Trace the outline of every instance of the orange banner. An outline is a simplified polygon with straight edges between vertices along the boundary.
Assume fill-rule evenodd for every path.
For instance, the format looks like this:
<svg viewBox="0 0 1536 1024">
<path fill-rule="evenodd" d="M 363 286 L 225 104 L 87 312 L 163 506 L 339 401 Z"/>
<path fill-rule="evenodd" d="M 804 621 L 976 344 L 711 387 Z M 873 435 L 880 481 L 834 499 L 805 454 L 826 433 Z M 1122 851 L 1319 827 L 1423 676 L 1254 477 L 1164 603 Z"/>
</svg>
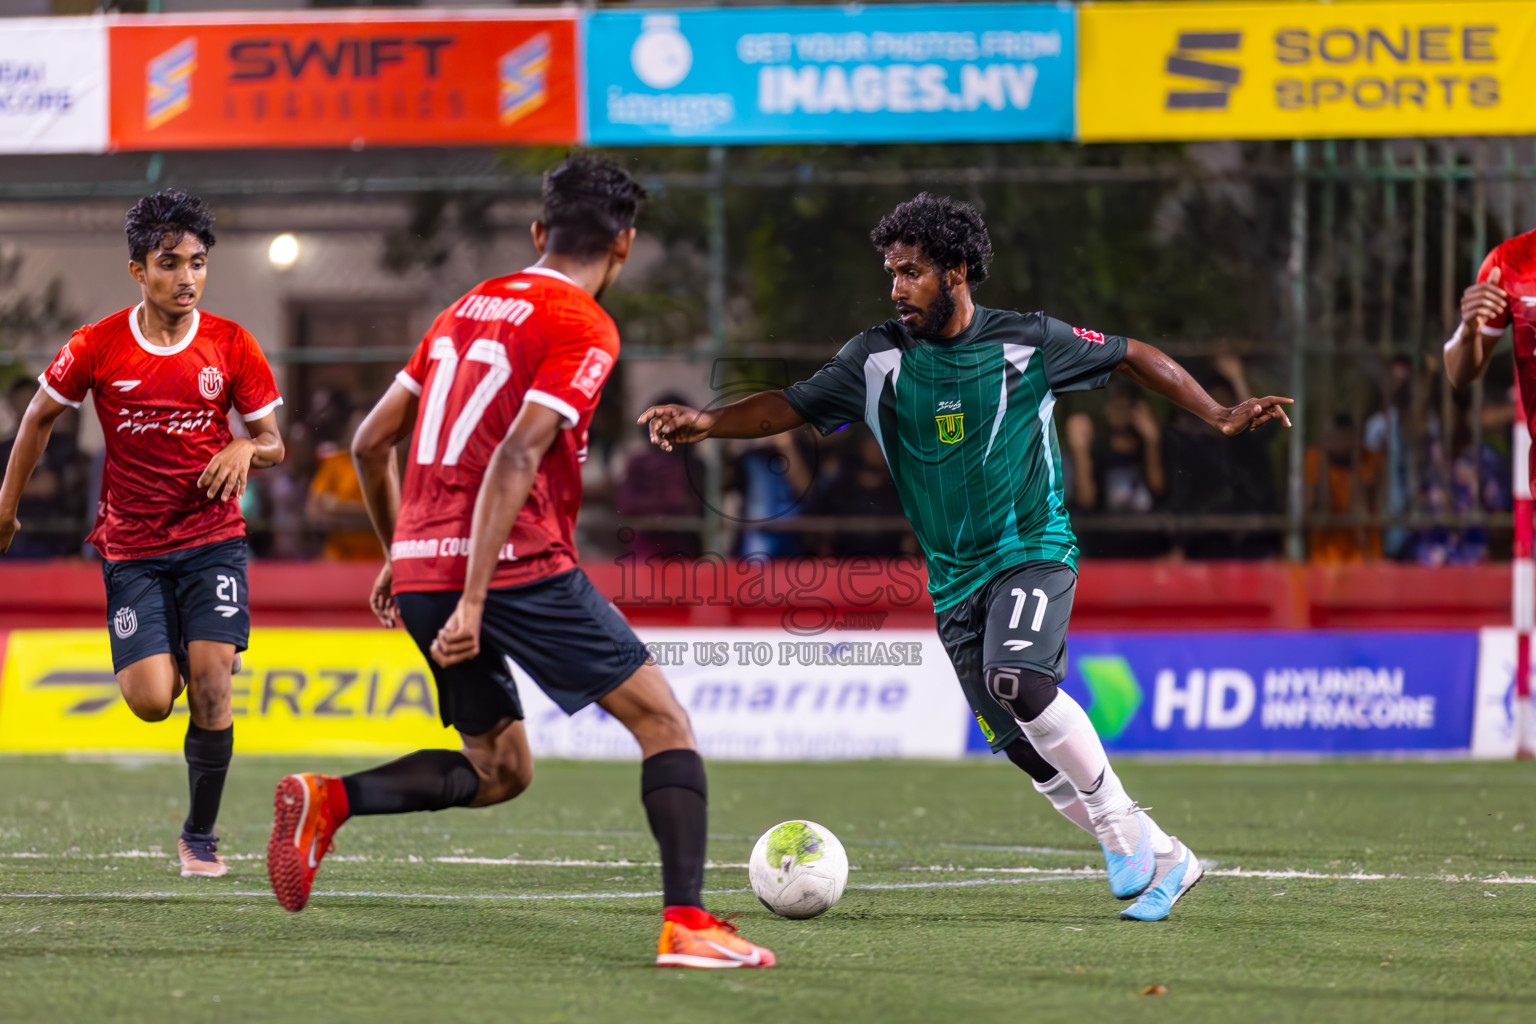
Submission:
<svg viewBox="0 0 1536 1024">
<path fill-rule="evenodd" d="M 434 12 L 429 16 L 375 18 L 295 15 L 265 22 L 260 15 L 242 15 L 240 20 L 155 18 L 116 23 L 110 28 L 111 133 L 113 149 L 144 149 L 475 144 L 562 144 L 576 141 L 579 133 L 575 15 L 542 11 L 532 17 Z"/>
</svg>

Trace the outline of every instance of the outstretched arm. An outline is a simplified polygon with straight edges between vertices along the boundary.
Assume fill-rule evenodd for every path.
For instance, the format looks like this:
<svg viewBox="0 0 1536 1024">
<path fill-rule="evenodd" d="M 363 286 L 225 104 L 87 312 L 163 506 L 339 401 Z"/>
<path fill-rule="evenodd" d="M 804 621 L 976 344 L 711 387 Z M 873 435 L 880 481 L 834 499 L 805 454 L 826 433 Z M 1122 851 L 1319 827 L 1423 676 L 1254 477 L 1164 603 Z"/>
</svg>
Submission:
<svg viewBox="0 0 1536 1024">
<path fill-rule="evenodd" d="M 475 504 L 465 582 L 457 607 L 432 644 L 432 658 L 445 667 L 477 656 L 485 599 L 500 559 L 500 551 L 507 543 L 518 515 L 526 501 L 543 458 L 562 430 L 562 414 L 537 402 L 525 401 L 510 429 L 491 456 Z"/>
<path fill-rule="evenodd" d="M 1222 407 L 1174 360 L 1153 346 L 1130 339 L 1124 357 L 1116 368 L 1144 387 L 1171 400 L 1228 436 L 1256 428 L 1269 420 L 1277 419 L 1288 427 L 1292 425 L 1282 406 L 1293 404 L 1293 399 L 1277 396 L 1247 399 L 1230 408 Z"/>
<path fill-rule="evenodd" d="M 55 421 L 69 407 L 50 396 L 46 390 L 40 390 L 33 398 L 26 411 L 17 432 L 3 482 L 0 486 L 0 554 L 6 552 L 20 526 L 17 514 L 20 499 L 46 447 Z"/>
<path fill-rule="evenodd" d="M 654 406 L 643 412 L 636 422 L 649 425 L 651 442 L 670 452 L 673 444 L 694 443 L 709 437 L 726 438 L 759 438 L 781 433 L 800 426 L 806 421 L 788 402 L 780 390 L 762 392 L 718 409 L 698 410 L 679 405 Z"/>
</svg>

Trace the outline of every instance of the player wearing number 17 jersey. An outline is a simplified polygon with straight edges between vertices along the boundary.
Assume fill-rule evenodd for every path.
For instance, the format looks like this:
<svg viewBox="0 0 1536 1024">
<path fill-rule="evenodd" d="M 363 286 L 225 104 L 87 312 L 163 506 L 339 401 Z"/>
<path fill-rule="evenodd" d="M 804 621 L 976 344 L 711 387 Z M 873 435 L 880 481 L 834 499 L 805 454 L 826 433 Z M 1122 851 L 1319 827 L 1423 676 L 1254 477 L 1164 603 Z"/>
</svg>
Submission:
<svg viewBox="0 0 1536 1024">
<path fill-rule="evenodd" d="M 421 750 L 392 763 L 342 778 L 308 773 L 286 777 L 278 784 L 268 866 L 275 894 L 288 910 L 302 910 L 335 830 L 350 817 L 502 803 L 524 791 L 533 776 L 518 686 L 537 685 L 569 715 L 595 702 L 629 728 L 642 749 L 642 798 L 660 853 L 665 906 L 657 965 L 713 968 L 771 967 L 774 954 L 739 938 L 732 926 L 703 910 L 701 892 L 706 840 L 706 778 L 686 714 L 624 619 L 577 567 L 573 536 L 588 426 L 620 347 L 616 327 L 596 299 L 628 260 L 642 188 L 621 169 L 589 155 L 576 155 L 545 175 L 543 218 L 533 226 L 540 262 L 516 274 L 484 282 L 440 315 L 403 371 L 358 431 L 353 453 L 385 559 L 371 605 L 386 628 L 401 620 L 434 672 L 442 721 L 460 732 L 462 750 Z M 392 453 L 408 437 L 403 491 Z"/>
<path fill-rule="evenodd" d="M 239 504 L 250 468 L 276 465 L 284 456 L 274 411 L 281 401 L 270 369 L 256 341 L 237 324 L 198 310 L 212 244 L 211 214 L 197 198 L 175 190 L 145 197 L 128 212 L 129 271 L 141 288 L 142 302 L 77 331 L 40 378 L 42 388 L 25 415 L 0 492 L 0 552 L 7 548 L 17 528 L 16 499 L 39 461 L 55 418 L 91 394 L 104 431 L 106 452 L 99 508 L 90 541 L 101 554 L 114 671 L 127 706 L 143 721 L 163 721 L 184 687 L 191 712 L 184 745 L 192 804 L 178 844 L 183 876 L 219 876 L 225 873 L 214 829 L 233 746 L 231 675 L 238 652 L 245 649 L 250 631 L 246 592 L 245 523 Z M 234 438 L 229 423 L 233 411 L 250 436 Z"/>
</svg>

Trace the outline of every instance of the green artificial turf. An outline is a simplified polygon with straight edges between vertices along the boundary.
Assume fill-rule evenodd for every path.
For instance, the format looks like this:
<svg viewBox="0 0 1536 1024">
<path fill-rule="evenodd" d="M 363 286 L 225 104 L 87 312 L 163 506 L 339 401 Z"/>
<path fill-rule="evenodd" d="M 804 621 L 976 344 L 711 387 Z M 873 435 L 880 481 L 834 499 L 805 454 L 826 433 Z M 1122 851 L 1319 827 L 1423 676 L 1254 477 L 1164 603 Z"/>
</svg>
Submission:
<svg viewBox="0 0 1536 1024">
<path fill-rule="evenodd" d="M 1329 877 L 1210 876 L 1161 924 L 1122 923 L 1103 878 L 1064 872 L 1103 867 L 1092 841 L 1059 818 L 1007 762 L 712 765 L 711 909 L 737 912 L 744 935 L 777 951 L 780 966 L 768 971 L 662 971 L 650 966 L 659 920 L 658 878 L 632 764 L 543 763 L 528 794 L 501 808 L 355 820 L 342 829 L 306 912 L 287 915 L 267 893 L 264 862 L 272 783 L 289 769 L 351 770 L 356 763 L 237 758 L 219 826 L 233 869 L 224 880 L 181 880 L 171 861 L 186 796 L 181 764 L 0 758 L 0 1019 L 32 1022 L 443 1021 L 840 1021 L 1188 1021 L 1536 1021 L 1536 883 L 1536 805 L 1536 768 L 1513 764 L 1407 763 L 1214 764 L 1125 762 L 1119 768 L 1133 794 L 1218 871 L 1303 871 Z M 854 867 L 843 902 L 819 920 L 775 919 L 748 893 L 742 863 L 760 832 L 793 816 L 819 820 L 843 839 Z"/>
</svg>

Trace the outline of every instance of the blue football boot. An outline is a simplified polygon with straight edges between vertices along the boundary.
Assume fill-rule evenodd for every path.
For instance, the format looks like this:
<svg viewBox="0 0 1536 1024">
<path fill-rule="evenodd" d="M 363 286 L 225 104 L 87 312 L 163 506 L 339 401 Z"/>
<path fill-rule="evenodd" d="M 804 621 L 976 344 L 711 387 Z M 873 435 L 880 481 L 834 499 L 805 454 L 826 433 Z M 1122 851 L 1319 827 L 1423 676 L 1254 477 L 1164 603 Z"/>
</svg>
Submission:
<svg viewBox="0 0 1536 1024">
<path fill-rule="evenodd" d="M 1117 899 L 1128 900 L 1136 897 L 1151 885 L 1155 872 L 1155 863 L 1150 830 L 1144 813 L 1134 802 L 1126 811 L 1093 822 L 1104 853 L 1108 878 L 1112 893 Z M 1128 848 L 1128 852 L 1122 853 L 1112 848 L 1108 839 L 1116 846 Z"/>
<path fill-rule="evenodd" d="M 1155 858 L 1157 863 L 1156 876 L 1152 883 L 1132 906 L 1121 912 L 1121 920 L 1160 921 L 1169 915 L 1175 903 L 1203 878 L 1204 866 L 1186 845 L 1174 838 L 1174 847 L 1169 853 Z"/>
</svg>

